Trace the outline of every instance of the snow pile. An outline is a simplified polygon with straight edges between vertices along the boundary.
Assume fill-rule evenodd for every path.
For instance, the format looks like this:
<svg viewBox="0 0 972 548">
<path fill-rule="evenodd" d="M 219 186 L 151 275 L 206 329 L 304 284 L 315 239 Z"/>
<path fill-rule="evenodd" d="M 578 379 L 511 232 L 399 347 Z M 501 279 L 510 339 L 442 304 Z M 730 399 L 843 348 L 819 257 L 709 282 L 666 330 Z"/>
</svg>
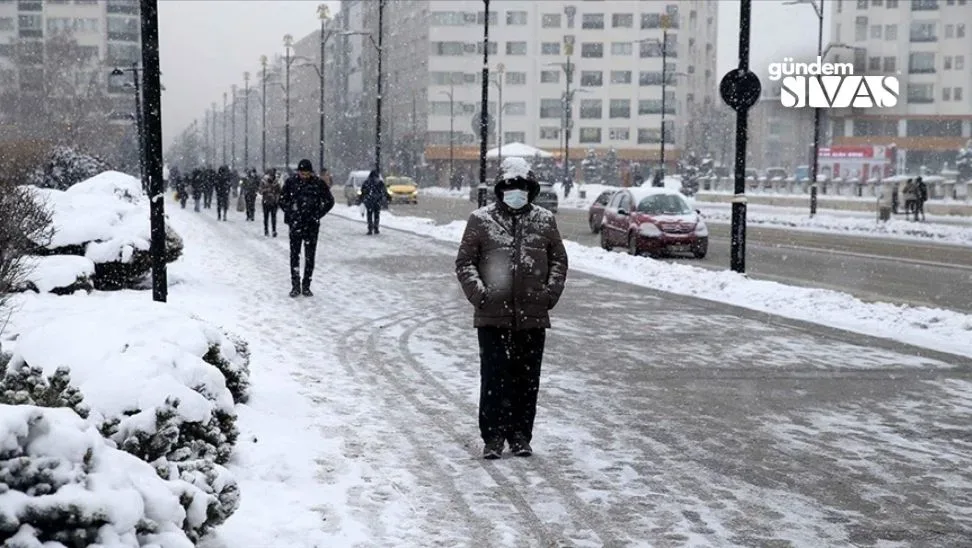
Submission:
<svg viewBox="0 0 972 548">
<path fill-rule="evenodd" d="M 127 288 L 137 288 L 150 270 L 150 229 L 148 200 L 141 194 L 141 183 L 135 178 L 122 173 L 109 171 L 101 174 L 63 190 L 38 188 L 33 189 L 37 196 L 52 209 L 54 234 L 49 242 L 36 242 L 41 247 L 36 250 L 37 255 L 73 255 L 85 257 L 96 265 L 92 281 L 95 288 L 108 290 Z M 166 233 L 166 261 L 173 262 L 181 255 L 183 244 L 180 236 L 167 226 Z"/>
<path fill-rule="evenodd" d="M 747 225 L 779 227 L 803 231 L 837 233 L 896 238 L 931 240 L 944 243 L 972 246 L 972 226 L 966 226 L 915 222 L 895 219 L 883 222 L 868 218 L 818 214 L 813 217 L 798 214 L 747 212 Z M 704 214 L 707 220 L 727 223 L 731 221 L 731 211 L 722 208 L 716 209 L 705 207 Z"/>
<path fill-rule="evenodd" d="M 198 528 L 206 518 L 206 502 L 210 497 L 189 483 L 179 480 L 167 481 L 157 476 L 151 465 L 110 446 L 93 427 L 69 409 L 48 409 L 32 406 L 0 405 L 0 538 L 6 539 L 4 546 L 47 548 L 94 546 L 113 548 L 150 546 L 161 548 L 191 548 L 195 544 L 185 531 Z M 186 509 L 182 500 L 197 501 Z"/>
<path fill-rule="evenodd" d="M 846 293 L 823 289 L 795 287 L 774 282 L 750 279 L 743 275 L 729 271 L 711 271 L 687 265 L 669 263 L 592 248 L 568 241 L 566 245 L 572 269 L 652 289 L 710 300 L 873 336 L 896 340 L 917 346 L 972 357 L 972 316 L 947 310 L 880 303 L 866 303 Z M 465 221 L 456 221 L 443 226 L 436 226 L 434 220 L 390 215 L 382 221 L 385 226 L 459 244 L 465 225 Z M 359 220 L 353 209 L 338 209 L 337 214 L 351 220 Z"/>
<path fill-rule="evenodd" d="M 204 505 L 204 520 L 190 533 L 196 538 L 222 522 L 239 506 L 239 488 L 223 464 L 228 462 L 237 439 L 235 400 L 246 400 L 248 385 L 248 352 L 245 345 L 205 322 L 185 315 L 168 306 L 146 300 L 135 293 L 96 293 L 89 295 L 25 298 L 8 327 L 17 337 L 8 350 L 14 350 L 0 385 L 1 402 L 73 407 L 117 447 L 153 465 L 160 478 L 185 480 L 210 497 Z M 76 387 L 84 403 L 64 387 Z M 201 503 L 186 499 L 186 505 Z"/>
<path fill-rule="evenodd" d="M 503 159 L 500 170 L 502 179 L 506 180 L 519 179 L 517 178 L 527 179 L 530 177 L 531 169 L 530 165 L 524 158 L 516 157 L 508 157 Z"/>
<path fill-rule="evenodd" d="M 107 163 L 97 157 L 77 151 L 69 147 L 59 146 L 52 149 L 46 161 L 29 175 L 26 183 L 38 187 L 65 190 L 72 186 L 111 169 Z"/>
<path fill-rule="evenodd" d="M 94 262 L 85 257 L 66 255 L 53 255 L 51 256 L 34 256 L 26 257 L 24 263 L 26 274 L 23 286 L 19 289 L 23 291 L 31 291 L 43 293 L 68 294 L 80 290 L 90 291 L 93 287 L 91 277 L 95 271 Z"/>
</svg>

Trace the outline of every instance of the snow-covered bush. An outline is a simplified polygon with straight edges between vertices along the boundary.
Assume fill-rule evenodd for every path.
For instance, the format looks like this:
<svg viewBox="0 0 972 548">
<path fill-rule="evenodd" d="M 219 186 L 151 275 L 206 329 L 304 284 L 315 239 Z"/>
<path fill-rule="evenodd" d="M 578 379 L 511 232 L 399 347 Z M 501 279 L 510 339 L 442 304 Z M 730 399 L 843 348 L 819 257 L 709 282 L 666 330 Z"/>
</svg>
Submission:
<svg viewBox="0 0 972 548">
<path fill-rule="evenodd" d="M 63 146 L 55 146 L 49 153 L 44 162 L 31 173 L 25 183 L 38 187 L 65 190 L 76 184 L 91 178 L 103 172 L 109 171 L 111 167 L 104 161 L 94 156 L 80 152 L 72 148 Z"/>
<path fill-rule="evenodd" d="M 66 190 L 32 188 L 33 192 L 51 206 L 54 234 L 47 243 L 38 241 L 34 253 L 40 255 L 75 255 L 85 257 L 94 262 L 95 270 L 92 280 L 94 287 L 101 290 L 138 289 L 151 269 L 149 207 L 147 198 L 142 194 L 140 180 L 119 172 L 106 172 L 72 186 Z M 181 256 L 183 245 L 181 237 L 167 225 L 166 230 L 166 262 L 173 262 Z"/>
<path fill-rule="evenodd" d="M 82 548 L 93 546 L 108 548 L 191 548 L 216 502 L 214 498 L 188 482 L 176 478 L 164 479 L 148 464 L 109 445 L 90 424 L 69 409 L 49 409 L 25 405 L 0 405 L 0 537 L 7 548 Z"/>
<path fill-rule="evenodd" d="M 65 367 L 58 367 L 52 376 L 45 377 L 42 369 L 38 367 L 29 367 L 25 365 L 8 370 L 9 358 L 5 361 L 0 357 L 0 404 L 15 405 L 34 405 L 44 407 L 66 407 L 72 409 L 83 418 L 88 418 L 90 410 L 83 402 L 83 396 L 77 388 L 71 385 L 70 370 Z"/>
<path fill-rule="evenodd" d="M 235 404 L 246 403 L 249 397 L 249 368 L 250 354 L 247 342 L 235 336 L 226 335 L 232 343 L 233 355 L 228 355 L 226 345 L 212 343 L 202 359 L 220 370 L 226 380 L 226 385 L 233 396 Z"/>
<path fill-rule="evenodd" d="M 79 291 L 90 291 L 94 288 L 91 278 L 95 271 L 95 265 L 89 258 L 69 255 L 53 255 L 51 256 L 33 256 L 25 258 L 26 273 L 23 280 L 15 290 L 62 295 L 70 294 Z"/>
</svg>

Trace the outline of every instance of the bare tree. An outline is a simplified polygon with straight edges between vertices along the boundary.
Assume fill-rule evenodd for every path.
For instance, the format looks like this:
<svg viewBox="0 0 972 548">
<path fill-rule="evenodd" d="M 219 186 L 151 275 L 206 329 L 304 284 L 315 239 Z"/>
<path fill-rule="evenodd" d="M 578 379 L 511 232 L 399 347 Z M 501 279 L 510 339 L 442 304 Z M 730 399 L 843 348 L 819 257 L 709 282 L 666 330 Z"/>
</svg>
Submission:
<svg viewBox="0 0 972 548">
<path fill-rule="evenodd" d="M 52 213 L 31 188 L 16 185 L 8 181 L 0 181 L 0 310 L 4 309 L 10 293 L 22 284 L 29 271 L 29 265 L 24 258 L 33 250 L 47 244 L 53 235 L 52 222 Z"/>
</svg>

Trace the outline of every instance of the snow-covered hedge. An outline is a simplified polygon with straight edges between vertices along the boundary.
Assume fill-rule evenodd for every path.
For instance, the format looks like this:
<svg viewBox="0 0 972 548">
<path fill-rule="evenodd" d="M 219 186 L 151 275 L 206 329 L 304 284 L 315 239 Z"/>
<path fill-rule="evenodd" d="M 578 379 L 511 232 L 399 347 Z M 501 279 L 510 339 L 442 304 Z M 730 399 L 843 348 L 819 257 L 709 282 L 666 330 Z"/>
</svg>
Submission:
<svg viewBox="0 0 972 548">
<path fill-rule="evenodd" d="M 90 424 L 69 409 L 49 409 L 26 405 L 0 405 L 0 537 L 7 548 L 81 548 L 91 546 L 107 548 L 151 547 L 160 548 L 192 548 L 194 535 L 186 532 L 201 530 L 209 508 L 215 504 L 213 497 L 187 482 L 176 479 L 168 480 L 159 477 L 152 466 L 122 451 L 112 448 Z"/>
<path fill-rule="evenodd" d="M 4 402 L 61 405 L 90 410 L 89 420 L 115 446 L 153 465 L 160 477 L 184 480 L 214 498 L 206 510 L 206 518 L 189 534 L 195 538 L 229 518 L 239 505 L 239 488 L 225 467 L 237 439 L 235 399 L 246 399 L 249 357 L 245 342 L 234 340 L 217 328 L 165 305 L 151 302 L 132 292 L 94 294 L 26 299 L 11 321 L 11 329 L 18 335 L 11 349 L 14 353 L 6 369 L 10 394 Z M 84 399 L 83 404 L 62 388 L 68 382 L 67 371 Z M 44 388 L 44 374 L 52 376 Z"/>
<path fill-rule="evenodd" d="M 63 190 L 44 188 L 33 188 L 34 193 L 52 209 L 54 236 L 48 241 L 38 242 L 37 255 L 78 255 L 93 261 L 95 269 L 91 279 L 95 288 L 101 290 L 136 289 L 151 269 L 149 207 L 148 200 L 142 193 L 140 180 L 122 173 L 107 171 Z M 173 262 L 181 256 L 183 245 L 181 237 L 167 225 L 166 230 L 166 262 Z"/>
<path fill-rule="evenodd" d="M 91 178 L 103 172 L 109 171 L 111 167 L 104 161 L 94 156 L 80 152 L 69 147 L 57 146 L 52 149 L 43 163 L 34 170 L 28 177 L 27 183 L 38 187 L 65 190 L 76 184 Z"/>
<path fill-rule="evenodd" d="M 25 258 L 24 263 L 25 276 L 22 283 L 18 290 L 45 293 L 53 293 L 57 295 L 71 294 L 77 291 L 90 291 L 94 288 L 91 278 L 95 272 L 95 263 L 88 258 L 70 255 L 52 255 L 50 256 L 30 256 Z"/>
</svg>

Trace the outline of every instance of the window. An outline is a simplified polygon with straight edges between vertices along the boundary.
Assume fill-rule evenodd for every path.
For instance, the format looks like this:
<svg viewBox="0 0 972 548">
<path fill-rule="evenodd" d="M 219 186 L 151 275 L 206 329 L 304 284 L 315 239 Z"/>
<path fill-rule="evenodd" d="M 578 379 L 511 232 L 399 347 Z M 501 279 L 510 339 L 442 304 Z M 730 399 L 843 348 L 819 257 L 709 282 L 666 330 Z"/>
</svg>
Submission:
<svg viewBox="0 0 972 548">
<path fill-rule="evenodd" d="M 610 128 L 609 131 L 609 139 L 612 141 L 628 141 L 630 138 L 630 130 L 627 128 Z"/>
<path fill-rule="evenodd" d="M 601 128 L 580 128 L 579 143 L 590 144 L 594 144 L 601 143 Z"/>
<path fill-rule="evenodd" d="M 639 100 L 638 107 L 638 115 L 641 116 L 646 115 L 661 114 L 662 112 L 663 101 L 660 99 L 651 99 L 647 100 Z M 675 107 L 675 99 L 674 92 L 670 92 L 666 91 L 664 105 L 664 110 L 666 114 L 674 114 L 676 110 Z"/>
<path fill-rule="evenodd" d="M 557 127 L 541 127 L 539 130 L 539 138 L 542 140 L 560 140 L 560 135 L 561 129 Z"/>
<path fill-rule="evenodd" d="M 946 25 L 945 24 L 945 29 L 944 36 L 947 40 L 954 37 L 954 32 L 955 30 L 954 25 L 950 24 Z"/>
<path fill-rule="evenodd" d="M 896 72 L 896 57 L 891 56 L 889 57 L 884 57 L 883 64 L 883 71 L 886 73 L 892 73 Z"/>
<path fill-rule="evenodd" d="M 545 70 L 541 71 L 540 78 L 540 84 L 560 84 L 560 79 L 561 71 L 557 70 Z"/>
<path fill-rule="evenodd" d="M 582 29 L 604 29 L 604 14 L 582 14 Z"/>
<path fill-rule="evenodd" d="M 912 6 L 912 11 L 918 11 L 935 10 L 939 9 L 938 0 L 912 0 L 911 4 Z"/>
<path fill-rule="evenodd" d="M 962 122 L 958 120 L 939 121 L 918 119 L 918 120 L 911 119 L 906 121 L 906 136 L 935 137 L 958 137 L 962 136 Z M 955 94 L 954 89 L 952 95 L 954 99 Z"/>
<path fill-rule="evenodd" d="M 882 33 L 883 29 L 882 25 L 872 25 L 870 31 L 870 37 L 873 39 L 882 39 Z"/>
<path fill-rule="evenodd" d="M 965 37 L 965 33 L 966 27 L 964 23 L 961 23 L 956 25 L 956 38 L 963 38 Z"/>
<path fill-rule="evenodd" d="M 601 119 L 603 116 L 603 101 L 599 99 L 582 99 L 580 102 L 580 119 Z"/>
<path fill-rule="evenodd" d="M 527 11 L 507 11 L 506 14 L 506 24 L 512 26 L 525 26 L 527 23 Z"/>
<path fill-rule="evenodd" d="M 637 144 L 649 144 L 660 143 L 660 128 L 651 128 L 645 129 L 638 129 L 637 138 Z"/>
<path fill-rule="evenodd" d="M 931 84 L 908 84 L 907 89 L 907 99 L 909 103 L 921 104 L 922 103 L 934 103 L 934 86 Z"/>
<path fill-rule="evenodd" d="M 599 87 L 603 86 L 603 73 L 600 71 L 582 71 L 580 85 L 583 87 Z"/>
<path fill-rule="evenodd" d="M 881 57 L 870 57 L 868 61 L 868 70 L 874 72 L 880 71 L 881 67 L 881 63 L 882 61 Z"/>
<path fill-rule="evenodd" d="M 955 70 L 965 70 L 964 67 L 964 56 L 960 55 L 956 56 L 955 57 L 954 62 L 954 66 Z"/>
<path fill-rule="evenodd" d="M 632 80 L 632 71 L 611 71 L 610 76 L 610 84 L 631 84 Z"/>
<path fill-rule="evenodd" d="M 114 65 L 129 64 L 135 62 L 141 61 L 141 52 L 139 47 L 133 44 L 120 44 L 109 42 L 107 50 L 108 63 Z"/>
<path fill-rule="evenodd" d="M 661 27 L 661 14 L 655 13 L 642 13 L 641 16 L 641 29 L 656 29 Z"/>
<path fill-rule="evenodd" d="M 951 88 L 945 87 L 942 90 L 942 100 L 946 102 L 951 100 Z"/>
<path fill-rule="evenodd" d="M 522 143 L 526 141 L 525 132 L 504 132 L 504 143 Z"/>
<path fill-rule="evenodd" d="M 629 42 L 613 42 L 611 46 L 611 54 L 618 56 L 630 56 L 633 51 L 633 44 Z"/>
<path fill-rule="evenodd" d="M 675 29 L 679 28 L 679 10 L 678 5 L 674 4 L 666 5 L 667 27 Z"/>
<path fill-rule="evenodd" d="M 465 54 L 464 43 L 460 42 L 433 42 L 431 49 L 432 55 L 443 56 L 461 56 Z"/>
<path fill-rule="evenodd" d="M 468 24 L 463 12 L 445 11 L 434 11 L 430 13 L 430 26 L 463 26 Z"/>
<path fill-rule="evenodd" d="M 877 7 L 877 6 L 881 6 L 883 4 L 883 0 L 872 0 L 871 5 Z"/>
<path fill-rule="evenodd" d="M 613 119 L 620 118 L 627 119 L 631 117 L 631 105 L 629 99 L 610 99 L 609 117 Z"/>
<path fill-rule="evenodd" d="M 491 55 L 496 55 L 498 52 L 498 46 L 497 42 L 490 41 L 488 45 L 489 53 Z M 483 43 L 484 42 L 480 41 L 476 43 L 476 50 L 477 54 L 481 56 L 483 53 Z"/>
<path fill-rule="evenodd" d="M 860 9 L 867 9 L 868 7 L 868 0 L 858 0 L 857 3 L 857 8 Z"/>
<path fill-rule="evenodd" d="M 527 42 L 523 41 L 517 41 L 515 42 L 506 42 L 506 55 L 527 55 Z"/>
<path fill-rule="evenodd" d="M 953 91 L 953 97 L 954 101 L 963 101 L 963 97 L 962 88 L 958 87 L 956 87 Z"/>
<path fill-rule="evenodd" d="M 559 42 L 543 42 L 541 45 L 541 55 L 560 55 L 561 46 Z"/>
<path fill-rule="evenodd" d="M 108 17 L 107 24 L 108 38 L 131 41 L 136 41 L 140 33 L 140 19 L 132 17 Z"/>
<path fill-rule="evenodd" d="M 660 42 L 654 41 L 647 42 L 641 42 L 639 45 L 639 54 L 641 58 L 658 57 L 662 57 L 662 46 Z"/>
<path fill-rule="evenodd" d="M 494 26 L 498 25 L 498 13 L 494 11 L 489 11 L 489 25 Z M 482 26 L 485 22 L 484 12 L 481 11 L 477 13 L 477 25 Z"/>
<path fill-rule="evenodd" d="M 855 41 L 865 41 L 867 38 L 868 22 L 868 18 L 864 16 L 859 16 L 855 18 Z"/>
<path fill-rule="evenodd" d="M 559 99 L 541 99 L 540 112 L 540 118 L 545 119 L 559 119 L 563 117 L 563 102 Z"/>
<path fill-rule="evenodd" d="M 505 72 L 505 84 L 510 85 L 526 85 L 527 81 L 527 74 L 524 72 Z"/>
<path fill-rule="evenodd" d="M 910 32 L 910 42 L 932 42 L 937 41 L 936 30 L 936 24 L 933 22 L 924 22 L 916 21 L 911 23 Z"/>
<path fill-rule="evenodd" d="M 42 15 L 19 15 L 18 18 L 19 29 L 22 31 L 27 30 L 41 31 L 43 29 L 42 22 Z"/>
<path fill-rule="evenodd" d="M 944 59 L 944 64 L 943 69 L 946 70 L 951 70 L 953 65 L 953 58 L 950 56 L 946 56 Z"/>
<path fill-rule="evenodd" d="M 898 4 L 898 0 L 886 0 L 886 7 L 889 9 L 896 9 L 899 7 Z"/>
<path fill-rule="evenodd" d="M 504 108 L 503 113 L 507 115 L 516 116 L 521 116 L 526 115 L 526 102 L 508 102 L 504 104 Z"/>
<path fill-rule="evenodd" d="M 550 13 L 546 14 L 543 14 L 541 18 L 541 23 L 543 28 L 561 28 L 562 24 L 562 18 L 561 14 L 555 13 Z"/>
<path fill-rule="evenodd" d="M 909 54 L 909 73 L 915 74 L 930 73 L 935 73 L 935 53 L 931 52 L 919 52 Z"/>
<path fill-rule="evenodd" d="M 591 43 L 582 43 L 581 52 L 581 57 L 586 58 L 603 58 L 604 48 L 602 42 L 595 42 Z"/>
<path fill-rule="evenodd" d="M 897 29 L 898 29 L 897 25 L 886 25 L 884 31 L 884 36 L 885 40 L 892 41 L 897 40 Z"/>
<path fill-rule="evenodd" d="M 13 17 L 0 17 L 0 31 L 11 31 L 15 30 L 14 20 Z"/>
<path fill-rule="evenodd" d="M 633 28 L 633 14 L 627 13 L 629 14 L 612 14 L 612 28 Z"/>
</svg>

